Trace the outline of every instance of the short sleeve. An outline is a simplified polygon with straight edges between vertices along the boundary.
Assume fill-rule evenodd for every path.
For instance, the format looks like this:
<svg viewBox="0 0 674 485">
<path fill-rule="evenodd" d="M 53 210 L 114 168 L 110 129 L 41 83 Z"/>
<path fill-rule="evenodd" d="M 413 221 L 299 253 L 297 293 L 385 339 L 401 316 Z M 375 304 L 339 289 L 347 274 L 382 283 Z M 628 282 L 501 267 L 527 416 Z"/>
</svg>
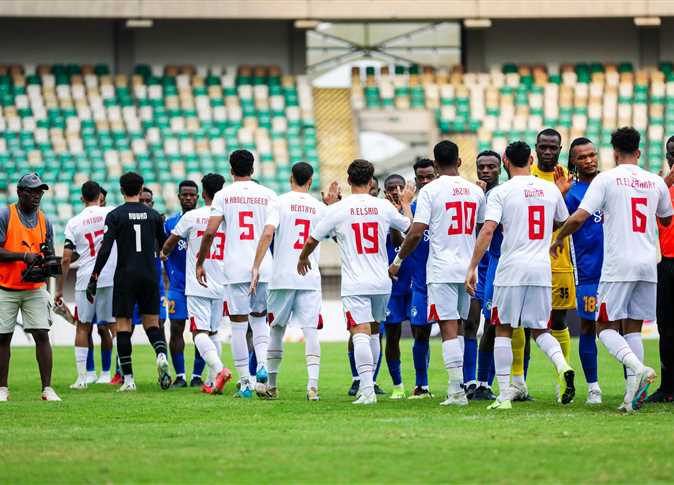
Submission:
<svg viewBox="0 0 674 485">
<path fill-rule="evenodd" d="M 432 198 L 429 190 L 422 188 L 417 199 L 416 207 L 416 211 L 414 213 L 414 222 L 416 222 L 428 225 L 430 224 L 432 203 Z"/>
<path fill-rule="evenodd" d="M 475 192 L 478 199 L 477 218 L 477 223 L 481 224 L 485 222 L 486 205 L 486 201 L 484 193 L 478 188 Z"/>
<path fill-rule="evenodd" d="M 73 225 L 73 220 L 71 219 L 66 225 L 65 229 L 64 234 L 66 240 L 70 240 L 71 242 L 75 242 L 75 237 Z"/>
<path fill-rule="evenodd" d="M 575 195 L 574 191 L 570 189 L 565 198 L 565 202 L 569 213 L 571 213 L 575 212 L 579 205 L 579 200 Z"/>
<path fill-rule="evenodd" d="M 484 219 L 485 221 L 490 220 L 500 224 L 502 218 L 503 206 L 502 190 L 498 190 L 492 189 L 491 193 L 487 199 Z"/>
<path fill-rule="evenodd" d="M 216 193 L 211 205 L 210 216 L 220 216 L 224 217 L 224 195 L 222 189 Z"/>
<path fill-rule="evenodd" d="M 557 201 L 556 205 L 555 210 L 554 220 L 558 222 L 563 222 L 569 217 L 569 213 L 564 199 L 560 192 L 556 192 L 557 196 Z"/>
<path fill-rule="evenodd" d="M 188 212 L 188 214 L 183 215 L 176 225 L 169 233 L 181 238 L 186 239 L 188 238 L 191 225 L 191 218 Z"/>
<path fill-rule="evenodd" d="M 580 203 L 579 208 L 591 214 L 599 210 L 603 209 L 605 198 L 605 178 L 600 174 L 591 182 L 585 195 Z"/>
<path fill-rule="evenodd" d="M 411 224 L 410 219 L 397 211 L 394 206 L 387 201 L 390 207 L 386 209 L 389 215 L 389 226 L 402 232 L 406 232 Z"/>
<path fill-rule="evenodd" d="M 339 207 L 342 205 L 338 203 L 329 207 L 325 210 L 322 218 L 318 224 L 314 228 L 311 234 L 311 237 L 318 241 L 323 240 L 331 236 L 333 231 L 339 222 Z"/>
<path fill-rule="evenodd" d="M 668 187 L 666 185 L 662 179 L 659 179 L 658 188 L 659 197 L 657 209 L 656 214 L 657 217 L 663 218 L 671 216 L 673 214 L 672 201 Z"/>
<path fill-rule="evenodd" d="M 280 202 L 277 198 L 273 200 L 270 200 L 269 205 L 266 212 L 266 216 L 265 225 L 269 225 L 277 228 L 280 222 Z"/>
</svg>

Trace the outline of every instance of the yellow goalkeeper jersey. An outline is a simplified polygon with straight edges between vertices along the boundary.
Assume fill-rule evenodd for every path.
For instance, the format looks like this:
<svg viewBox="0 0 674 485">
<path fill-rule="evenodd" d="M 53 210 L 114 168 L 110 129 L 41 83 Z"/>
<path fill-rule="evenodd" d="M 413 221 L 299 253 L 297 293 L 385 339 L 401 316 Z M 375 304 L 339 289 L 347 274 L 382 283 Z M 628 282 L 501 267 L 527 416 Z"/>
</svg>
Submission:
<svg viewBox="0 0 674 485">
<path fill-rule="evenodd" d="M 572 273 L 574 271 L 571 256 L 570 236 L 565 242 L 561 254 L 556 258 L 551 258 L 551 264 L 552 272 Z M 538 165 L 535 163 L 532 167 L 532 175 L 543 179 L 550 182 L 554 183 L 554 172 L 545 172 L 539 169 Z M 568 176 L 568 172 L 566 168 L 563 167 L 565 176 Z M 556 238 L 557 230 L 553 234 L 553 242 Z"/>
</svg>

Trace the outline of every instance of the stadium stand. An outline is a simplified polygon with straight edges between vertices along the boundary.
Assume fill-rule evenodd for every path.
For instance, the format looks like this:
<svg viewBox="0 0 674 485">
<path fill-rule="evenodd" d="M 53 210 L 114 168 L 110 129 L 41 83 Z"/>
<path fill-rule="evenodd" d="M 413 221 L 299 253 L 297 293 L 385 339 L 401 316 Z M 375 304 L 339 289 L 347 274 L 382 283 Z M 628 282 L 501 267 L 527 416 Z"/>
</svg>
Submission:
<svg viewBox="0 0 674 485">
<path fill-rule="evenodd" d="M 658 173 L 662 168 L 664 134 L 674 132 L 674 75 L 672 63 L 661 63 L 657 69 L 635 71 L 630 63 L 602 65 L 598 63 L 555 66 L 521 66 L 506 64 L 487 73 L 464 73 L 460 67 L 452 70 L 434 70 L 430 68 L 395 66 L 393 73 L 386 65 L 378 71 L 373 67 L 352 69 L 352 101 L 355 109 L 378 110 L 434 109 L 441 134 L 473 132 L 477 135 L 477 150 L 489 149 L 504 150 L 508 140 L 522 139 L 533 145 L 537 131 L 545 127 L 554 127 L 562 133 L 564 146 L 577 136 L 586 136 L 598 142 L 601 163 L 605 167 L 613 163 L 610 142 L 610 133 L 619 126 L 632 125 L 644 134 L 641 160 L 644 167 Z"/>
<path fill-rule="evenodd" d="M 79 186 L 91 177 L 109 188 L 109 203 L 118 204 L 121 197 L 116 187 L 118 177 L 127 170 L 139 170 L 155 194 L 156 208 L 162 212 L 177 208 L 177 182 L 185 178 L 198 179 L 210 170 L 227 174 L 227 158 L 230 151 L 241 148 L 252 150 L 258 160 L 257 179 L 275 190 L 285 188 L 293 161 L 306 160 L 318 171 L 319 167 L 311 85 L 302 77 L 283 76 L 277 67 L 206 68 L 138 65 L 131 76 L 111 73 L 106 65 L 82 65 L 20 66 L 0 66 L 0 167 L 0 205 L 14 198 L 15 174 L 35 170 L 54 189 L 45 193 L 42 207 L 54 221 L 56 235 L 62 237 L 64 223 L 81 209 Z"/>
</svg>

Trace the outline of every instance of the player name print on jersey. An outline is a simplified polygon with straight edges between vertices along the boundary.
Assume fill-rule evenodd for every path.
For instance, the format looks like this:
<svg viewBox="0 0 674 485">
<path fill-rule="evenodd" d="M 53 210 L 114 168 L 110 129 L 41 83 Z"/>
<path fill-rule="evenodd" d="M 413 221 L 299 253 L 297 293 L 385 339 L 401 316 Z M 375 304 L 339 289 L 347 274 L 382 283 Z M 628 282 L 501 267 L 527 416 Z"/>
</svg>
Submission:
<svg viewBox="0 0 674 485">
<path fill-rule="evenodd" d="M 148 216 L 147 213 L 129 213 L 128 216 L 129 220 L 147 220 Z"/>
</svg>

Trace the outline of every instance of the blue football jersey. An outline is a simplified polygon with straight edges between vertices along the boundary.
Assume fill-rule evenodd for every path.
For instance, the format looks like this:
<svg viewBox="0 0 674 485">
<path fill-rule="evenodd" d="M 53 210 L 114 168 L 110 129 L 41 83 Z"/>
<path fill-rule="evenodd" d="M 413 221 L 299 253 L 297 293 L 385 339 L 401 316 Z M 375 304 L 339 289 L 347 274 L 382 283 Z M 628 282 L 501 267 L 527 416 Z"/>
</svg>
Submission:
<svg viewBox="0 0 674 485">
<path fill-rule="evenodd" d="M 181 238 L 173 251 L 169 255 L 165 265 L 171 291 L 185 292 L 185 282 L 187 242 Z M 167 219 L 164 224 L 164 230 L 167 236 L 170 235 L 171 231 L 177 224 L 183 215 L 179 213 Z"/>
<path fill-rule="evenodd" d="M 412 261 L 407 257 L 400 266 L 398 274 L 398 279 L 392 281 L 392 287 L 391 294 L 392 296 L 409 294 L 411 290 L 412 268 Z M 387 234 L 386 245 L 389 265 L 391 264 L 395 258 L 400 248 L 399 246 L 394 246 L 390 234 Z"/>
<path fill-rule="evenodd" d="M 430 237 L 429 230 L 426 229 L 421 240 L 416 248 L 406 259 L 410 261 L 412 274 L 412 287 L 415 291 L 425 293 L 427 292 L 426 269 L 429 253 L 429 245 Z M 416 209 L 416 199 L 411 205 L 412 214 L 414 214 Z"/>
<path fill-rule="evenodd" d="M 579 230 L 572 235 L 577 276 L 579 285 L 598 283 L 600 278 L 603 260 L 603 214 L 598 210 L 586 220 Z M 574 182 L 572 186 L 566 195 L 566 204 L 570 214 L 577 210 L 590 184 L 585 182 Z"/>
<path fill-rule="evenodd" d="M 501 247 L 503 239 L 503 232 L 502 227 L 503 226 L 499 225 L 493 234 L 492 240 L 489 247 L 488 251 L 489 257 L 498 260 L 500 257 Z M 491 189 L 485 194 L 486 200 L 488 200 Z"/>
</svg>

